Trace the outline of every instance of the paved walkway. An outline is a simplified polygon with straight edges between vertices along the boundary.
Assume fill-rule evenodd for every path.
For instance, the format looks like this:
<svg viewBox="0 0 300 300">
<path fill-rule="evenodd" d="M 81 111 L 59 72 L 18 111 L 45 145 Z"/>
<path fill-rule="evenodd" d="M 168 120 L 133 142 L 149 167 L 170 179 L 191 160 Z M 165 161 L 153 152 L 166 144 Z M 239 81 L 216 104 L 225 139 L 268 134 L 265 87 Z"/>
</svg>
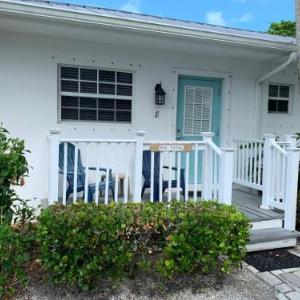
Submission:
<svg viewBox="0 0 300 300">
<path fill-rule="evenodd" d="M 268 272 L 260 272 L 252 266 L 245 263 L 246 268 L 254 273 L 273 288 L 275 296 L 280 300 L 300 300 L 300 268 L 292 268 L 288 269 L 276 270 Z M 300 245 L 288 251 L 291 253 L 300 257 Z"/>
</svg>

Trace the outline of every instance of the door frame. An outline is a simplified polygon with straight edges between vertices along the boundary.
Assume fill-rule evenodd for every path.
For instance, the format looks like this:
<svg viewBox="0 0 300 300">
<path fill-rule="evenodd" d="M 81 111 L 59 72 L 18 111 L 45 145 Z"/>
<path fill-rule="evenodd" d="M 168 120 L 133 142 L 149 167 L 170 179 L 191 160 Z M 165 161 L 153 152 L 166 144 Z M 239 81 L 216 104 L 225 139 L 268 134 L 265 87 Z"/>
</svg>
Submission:
<svg viewBox="0 0 300 300">
<path fill-rule="evenodd" d="M 173 95 L 172 107 L 174 107 L 174 113 L 172 114 L 171 131 L 173 139 L 176 140 L 177 116 L 177 104 L 179 76 L 193 76 L 201 78 L 222 79 L 221 92 L 221 99 L 220 97 L 221 105 L 220 132 L 220 147 L 226 147 L 230 146 L 231 142 L 230 126 L 231 94 L 231 88 L 232 74 L 229 72 L 225 72 L 213 71 L 197 69 L 189 69 L 177 67 L 173 67 L 173 72 L 172 89 Z"/>
</svg>

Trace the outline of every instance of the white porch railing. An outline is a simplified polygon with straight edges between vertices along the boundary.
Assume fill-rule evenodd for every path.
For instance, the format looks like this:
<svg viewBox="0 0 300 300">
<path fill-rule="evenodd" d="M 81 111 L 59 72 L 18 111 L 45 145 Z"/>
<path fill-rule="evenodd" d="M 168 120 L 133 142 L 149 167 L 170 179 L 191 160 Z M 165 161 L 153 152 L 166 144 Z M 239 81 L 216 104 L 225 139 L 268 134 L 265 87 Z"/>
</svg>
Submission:
<svg viewBox="0 0 300 300">
<path fill-rule="evenodd" d="M 234 140 L 235 146 L 235 163 L 234 182 L 245 186 L 259 190 L 262 190 L 263 186 L 262 182 L 263 158 L 264 144 L 262 140 Z"/>
<path fill-rule="evenodd" d="M 148 189 L 149 193 L 144 193 L 143 200 L 154 201 L 168 201 L 181 198 L 185 200 L 212 199 L 231 204 L 233 167 L 233 149 L 221 149 L 213 143 L 213 133 L 203 133 L 203 141 L 144 141 L 145 132 L 137 132 L 136 138 L 132 140 L 78 139 L 61 138 L 59 130 L 50 130 L 50 144 L 49 204 L 59 200 L 64 204 L 82 199 L 86 202 L 107 203 L 113 199 L 117 202 L 124 202 L 131 201 L 138 202 L 142 201 L 142 190 Z M 148 162 L 145 154 L 145 150 L 150 154 Z"/>
<path fill-rule="evenodd" d="M 275 135 L 271 134 L 265 134 L 263 140 L 235 140 L 236 146 L 234 182 L 238 184 L 242 185 L 262 191 L 262 203 L 261 207 L 266 209 L 271 208 L 276 208 L 284 211 L 284 226 L 286 229 L 293 230 L 295 229 L 297 197 L 298 172 L 299 164 L 299 150 L 296 146 L 296 136 L 286 134 L 284 142 L 278 142 Z"/>
</svg>

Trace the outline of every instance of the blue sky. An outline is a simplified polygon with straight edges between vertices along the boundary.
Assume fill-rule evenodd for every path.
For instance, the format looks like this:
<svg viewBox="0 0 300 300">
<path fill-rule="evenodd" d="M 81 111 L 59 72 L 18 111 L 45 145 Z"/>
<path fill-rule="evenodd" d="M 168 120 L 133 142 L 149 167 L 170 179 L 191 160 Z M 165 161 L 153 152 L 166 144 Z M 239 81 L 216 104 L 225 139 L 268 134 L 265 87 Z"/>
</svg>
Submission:
<svg viewBox="0 0 300 300">
<path fill-rule="evenodd" d="M 294 0 L 184 0 L 95 0 L 57 0 L 64 2 L 97 6 L 116 9 L 120 9 L 154 15 L 208 23 L 214 24 L 259 31 L 265 31 L 271 22 L 283 20 L 294 20 Z"/>
</svg>

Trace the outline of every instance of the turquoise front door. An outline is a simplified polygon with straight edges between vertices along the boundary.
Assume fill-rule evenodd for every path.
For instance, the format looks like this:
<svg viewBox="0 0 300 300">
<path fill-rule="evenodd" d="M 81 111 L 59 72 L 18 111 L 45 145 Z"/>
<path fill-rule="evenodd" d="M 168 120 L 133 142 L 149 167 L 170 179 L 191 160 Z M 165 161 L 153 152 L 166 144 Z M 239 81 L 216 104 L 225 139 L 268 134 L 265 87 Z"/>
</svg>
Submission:
<svg viewBox="0 0 300 300">
<path fill-rule="evenodd" d="M 221 107 L 221 93 L 222 81 L 221 79 L 207 78 L 188 76 L 179 76 L 178 83 L 177 121 L 176 135 L 178 140 L 187 141 L 201 141 L 202 139 L 201 132 L 215 132 L 214 141 L 218 146 L 220 143 L 220 129 Z M 194 184 L 194 156 L 191 152 L 190 159 L 190 169 L 189 182 Z M 198 183 L 201 183 L 202 158 L 201 154 L 199 157 L 198 172 Z M 185 167 L 185 158 L 183 161 L 183 167 Z"/>
</svg>

